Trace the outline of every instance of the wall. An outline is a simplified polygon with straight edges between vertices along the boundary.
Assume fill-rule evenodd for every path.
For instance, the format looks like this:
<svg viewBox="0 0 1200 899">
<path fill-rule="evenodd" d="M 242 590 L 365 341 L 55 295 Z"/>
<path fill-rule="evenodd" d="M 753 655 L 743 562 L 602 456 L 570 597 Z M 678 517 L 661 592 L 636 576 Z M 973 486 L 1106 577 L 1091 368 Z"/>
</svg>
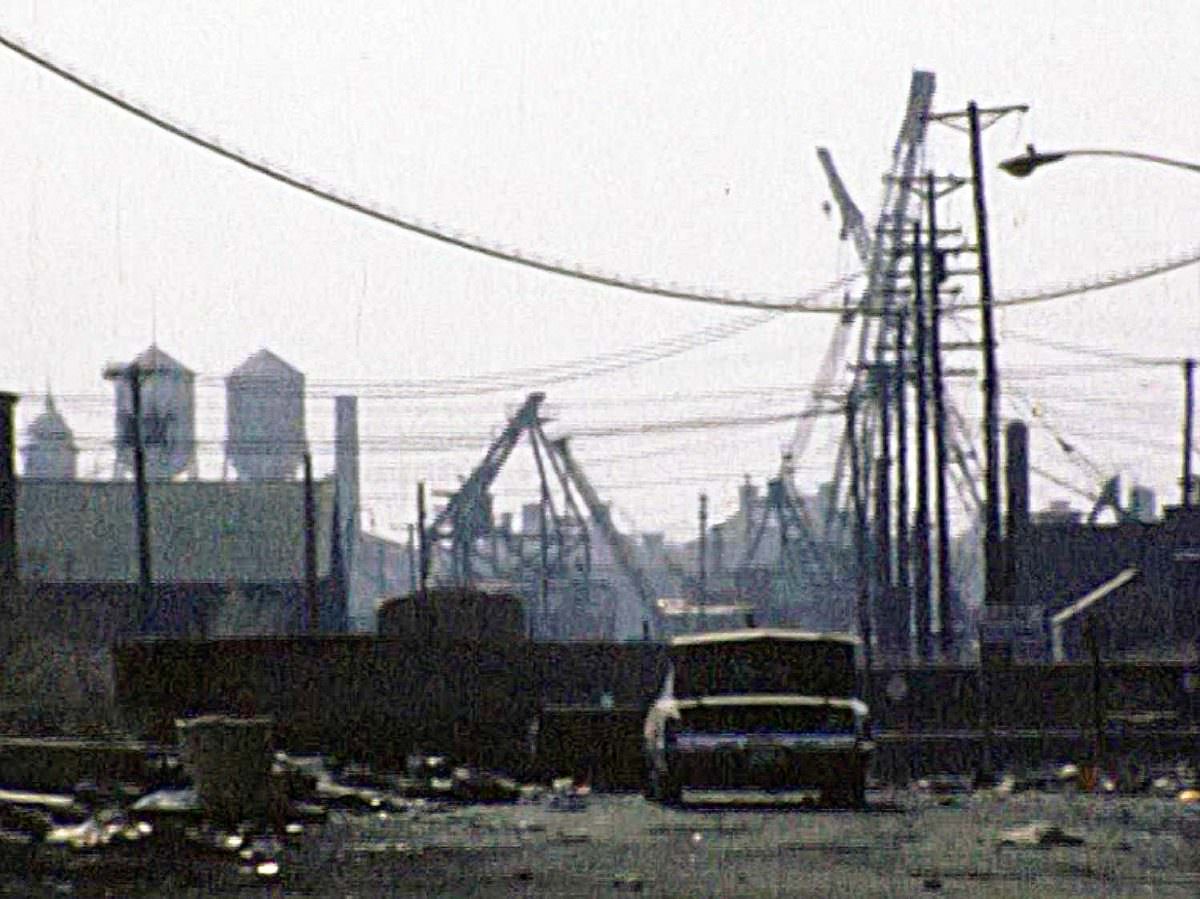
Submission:
<svg viewBox="0 0 1200 899">
<path fill-rule="evenodd" d="M 528 726 L 547 708 L 559 745 L 545 770 L 568 771 L 576 764 L 604 764 L 611 782 L 626 783 L 639 769 L 637 736 L 643 711 L 657 692 L 666 666 L 663 646 L 653 643 L 433 642 L 345 636 L 256 640 L 139 642 L 118 647 L 114 655 L 118 706 L 138 734 L 169 738 L 174 717 L 214 710 L 275 715 L 284 745 L 396 763 L 417 746 L 515 770 L 528 770 Z M 873 670 L 869 698 L 888 765 L 896 769 L 895 746 L 903 746 L 904 766 L 972 766 L 979 753 L 980 671 L 970 668 Z M 1015 667 L 990 674 L 997 764 L 1076 760 L 1089 748 L 1092 716 L 1091 669 L 1085 665 Z M 1106 665 L 1103 679 L 1113 747 L 1138 745 L 1147 756 L 1196 751 L 1195 728 L 1200 726 L 1200 671 L 1185 664 Z M 586 762 L 600 739 L 617 746 L 606 760 Z M 925 761 L 913 760 L 923 746 Z"/>
</svg>

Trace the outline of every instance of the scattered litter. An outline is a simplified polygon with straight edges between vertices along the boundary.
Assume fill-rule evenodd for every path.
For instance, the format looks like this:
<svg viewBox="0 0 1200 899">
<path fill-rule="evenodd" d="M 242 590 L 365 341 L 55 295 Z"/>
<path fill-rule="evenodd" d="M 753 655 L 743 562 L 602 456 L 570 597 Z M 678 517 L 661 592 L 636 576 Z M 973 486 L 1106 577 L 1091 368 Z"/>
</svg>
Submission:
<svg viewBox="0 0 1200 899">
<path fill-rule="evenodd" d="M 566 845 L 585 843 L 591 840 L 590 834 L 580 831 L 568 831 L 560 833 L 554 841 Z"/>
<path fill-rule="evenodd" d="M 1200 789 L 1189 788 L 1180 791 L 1176 798 L 1179 803 L 1190 804 L 1200 802 Z"/>
<path fill-rule="evenodd" d="M 958 775 L 940 774 L 922 778 L 917 780 L 914 786 L 917 791 L 937 795 L 960 794 L 970 793 L 972 789 L 971 783 L 968 777 Z"/>
<path fill-rule="evenodd" d="M 552 781 L 552 790 L 548 804 L 550 810 L 562 812 L 578 812 L 586 810 L 591 791 L 587 785 L 576 784 L 572 778 L 561 778 Z"/>
<path fill-rule="evenodd" d="M 618 874 L 613 880 L 612 885 L 616 890 L 630 892 L 642 892 L 644 887 L 644 882 L 641 876 L 635 873 Z"/>
<path fill-rule="evenodd" d="M 1001 777 L 999 781 L 991 790 L 992 794 L 1001 797 L 1008 796 L 1018 791 L 1019 787 L 1018 782 L 1014 776 L 1010 774 L 1006 774 Z"/>
<path fill-rule="evenodd" d="M 1081 846 L 1085 841 L 1083 837 L 1065 831 L 1056 825 L 1050 825 L 1043 823 L 1033 823 L 1028 825 L 1011 829 L 1001 833 L 998 845 L 1023 847 L 1032 846 L 1044 847 L 1055 846 Z"/>
<path fill-rule="evenodd" d="M 91 850 L 117 842 L 134 843 L 150 835 L 153 830 L 143 823 L 132 821 L 119 811 L 105 810 L 81 823 L 55 827 L 46 832 L 42 839 L 44 844 L 63 846 L 75 850 Z"/>
</svg>

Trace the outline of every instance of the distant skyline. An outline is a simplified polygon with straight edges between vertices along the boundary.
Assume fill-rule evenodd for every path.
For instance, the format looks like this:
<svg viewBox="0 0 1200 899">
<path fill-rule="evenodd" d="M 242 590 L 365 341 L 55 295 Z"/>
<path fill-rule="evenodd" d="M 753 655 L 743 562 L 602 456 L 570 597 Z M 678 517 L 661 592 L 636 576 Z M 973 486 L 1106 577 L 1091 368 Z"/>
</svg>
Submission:
<svg viewBox="0 0 1200 899">
<path fill-rule="evenodd" d="M 0 2 L 0 30 L 100 85 L 272 165 L 404 215 L 569 263 L 721 291 L 801 294 L 856 270 L 814 150 L 827 145 L 856 202 L 873 222 L 913 68 L 936 73 L 935 110 L 1027 102 L 1030 113 L 1005 119 L 986 132 L 987 188 L 998 295 L 1139 267 L 1199 247 L 1200 176 L 1125 160 L 1071 159 L 1019 182 L 994 167 L 1032 142 L 1045 151 L 1087 147 L 1139 150 L 1200 162 L 1200 143 L 1186 108 L 1200 92 L 1200 39 L 1191 2 L 1008 3 L 1001 9 L 934 3 L 401 3 L 292 4 L 285 22 L 274 5 L 238 2 L 16 2 Z M 708 492 L 713 521 L 732 513 L 743 473 L 760 484 L 777 469 L 793 423 L 747 421 L 800 410 L 834 324 L 830 315 L 766 315 L 643 296 L 530 271 L 416 237 L 309 198 L 161 132 L 0 49 L 0 90 L 10 122 L 0 135 L 0 242 L 11 343 L 0 364 L 0 387 L 20 392 L 19 428 L 41 411 L 47 384 L 82 444 L 81 474 L 111 474 L 112 390 L 99 376 L 105 362 L 131 358 L 153 341 L 196 372 L 202 475 L 220 477 L 224 375 L 266 346 L 306 374 L 311 394 L 307 419 L 321 471 L 332 465 L 333 394 L 359 394 L 365 519 L 386 533 L 412 520 L 415 481 L 446 490 L 469 471 L 529 389 L 545 389 L 552 433 L 576 433 L 574 451 L 623 526 L 686 539 L 694 533 L 698 492 Z M 1031 420 L 1033 464 L 1080 488 L 1116 472 L 1155 489 L 1160 503 L 1177 501 L 1183 376 L 1173 360 L 1200 355 L 1200 265 L 1147 281 L 999 313 L 1003 415 Z M 966 135 L 931 124 L 926 164 L 939 173 L 967 174 Z M 827 477 L 839 423 L 822 422 L 796 476 L 808 490 Z M 535 498 L 531 461 L 523 448 L 499 485 L 501 509 Z M 596 430 L 683 419 L 736 419 L 729 427 L 601 438 Z M 475 396 L 415 398 L 412 381 L 452 380 Z M 968 189 L 942 202 L 942 223 L 972 227 Z M 978 433 L 977 379 L 964 378 L 954 392 Z M 1060 497 L 1086 502 L 1047 480 L 1035 480 L 1035 508 Z M 973 354 L 956 353 L 951 366 L 979 367 Z M 666 358 L 617 370 L 619 364 L 655 354 Z M 490 385 L 480 375 L 517 372 Z"/>
</svg>

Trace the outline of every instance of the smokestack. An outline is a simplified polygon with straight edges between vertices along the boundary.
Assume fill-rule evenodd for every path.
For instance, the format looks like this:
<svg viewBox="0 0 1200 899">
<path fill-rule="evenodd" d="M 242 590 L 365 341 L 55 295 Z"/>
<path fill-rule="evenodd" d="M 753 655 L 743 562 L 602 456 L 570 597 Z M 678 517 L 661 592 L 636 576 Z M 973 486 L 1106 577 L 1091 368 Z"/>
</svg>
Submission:
<svg viewBox="0 0 1200 899">
<path fill-rule="evenodd" d="M 349 566 L 358 531 L 359 499 L 359 440 L 357 416 L 357 398 L 352 396 L 336 396 L 335 401 L 335 479 L 339 510 L 338 526 L 345 552 L 344 561 Z"/>
<path fill-rule="evenodd" d="M 1007 519 L 1006 523 L 1005 600 L 1009 602 L 1021 602 L 1024 598 L 1023 584 L 1024 578 L 1023 554 L 1030 518 L 1030 501 L 1028 439 L 1028 428 L 1023 421 L 1013 421 L 1008 424 L 1005 437 L 1006 449 Z"/>
<path fill-rule="evenodd" d="M 18 399 L 17 395 L 0 391 L 0 590 L 16 583 L 18 578 L 17 545 L 15 452 L 14 408 Z"/>
<path fill-rule="evenodd" d="M 335 396 L 335 450 L 334 471 L 335 483 L 333 539 L 337 544 L 331 548 L 330 561 L 331 566 L 330 577 L 338 577 L 339 573 L 333 570 L 334 560 L 340 562 L 345 604 L 341 613 L 343 619 L 365 614 L 373 617 L 373 607 L 360 608 L 354 604 L 354 572 L 360 528 L 360 465 L 357 398 L 353 396 Z"/>
</svg>

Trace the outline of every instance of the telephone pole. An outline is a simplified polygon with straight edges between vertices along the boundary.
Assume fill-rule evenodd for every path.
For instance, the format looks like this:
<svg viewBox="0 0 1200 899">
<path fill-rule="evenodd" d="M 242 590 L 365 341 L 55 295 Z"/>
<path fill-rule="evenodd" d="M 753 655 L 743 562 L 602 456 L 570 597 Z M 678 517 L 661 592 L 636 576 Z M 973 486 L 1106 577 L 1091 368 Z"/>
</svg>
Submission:
<svg viewBox="0 0 1200 899">
<path fill-rule="evenodd" d="M 851 476 L 851 492 L 854 521 L 854 539 L 857 564 L 858 588 L 858 599 L 857 606 L 859 634 L 863 644 L 868 683 L 873 662 L 871 614 L 871 576 L 868 569 L 867 534 L 867 511 L 865 502 L 858 441 L 857 415 L 858 398 L 852 390 L 846 405 L 846 439 L 849 451 Z"/>
<path fill-rule="evenodd" d="M 897 630 L 896 647 L 899 658 L 907 663 L 911 658 L 912 586 L 911 582 L 910 559 L 908 460 L 907 381 L 907 359 L 906 350 L 908 309 L 901 306 L 897 311 L 895 359 L 893 383 L 895 389 L 897 454 L 896 526 L 897 530 L 896 569 L 896 584 L 893 601 Z"/>
<path fill-rule="evenodd" d="M 426 528 L 426 492 L 425 483 L 422 481 L 417 483 L 417 511 L 418 558 L 418 586 L 422 600 L 426 597 L 428 577 L 430 569 L 430 547 L 431 543 Z"/>
<path fill-rule="evenodd" d="M 120 436 L 122 440 L 132 444 L 133 463 L 135 484 L 135 520 L 138 566 L 138 593 L 139 609 L 137 615 L 140 632 L 147 633 L 154 627 L 149 514 L 148 510 L 145 444 L 143 431 L 142 388 L 143 368 L 140 362 L 136 361 L 122 365 L 110 365 L 105 368 L 103 374 L 106 379 L 127 382 L 130 394 L 130 414 L 128 431 Z"/>
<path fill-rule="evenodd" d="M 895 595 L 892 573 L 890 479 L 891 453 L 890 374 L 888 364 L 881 359 L 872 366 L 872 379 L 880 413 L 880 454 L 876 460 L 874 491 L 875 495 L 875 539 L 874 543 L 876 591 L 875 602 L 880 650 L 886 654 L 895 653 L 897 646 Z"/>
<path fill-rule="evenodd" d="M 996 345 L 993 320 L 993 299 L 978 106 L 972 100 L 967 107 L 970 135 L 970 149 L 974 206 L 977 235 L 984 373 L 983 378 L 984 409 L 985 479 L 985 608 L 1005 600 L 1001 558 L 1001 512 L 1000 508 L 998 415 L 999 391 L 996 363 Z"/>
<path fill-rule="evenodd" d="M 305 451 L 303 458 L 304 498 L 304 560 L 306 592 L 306 631 L 310 634 L 316 634 L 320 628 L 317 563 L 317 550 L 315 504 L 313 473 L 311 452 Z"/>
<path fill-rule="evenodd" d="M 1015 105 L 981 109 L 971 100 L 965 111 L 938 114 L 930 117 L 933 121 L 952 122 L 965 117 L 969 139 L 972 191 L 975 218 L 982 336 L 985 464 L 985 526 L 984 549 L 985 579 L 984 609 L 985 617 L 1012 603 L 1004 581 L 1002 560 L 1001 503 L 999 484 L 999 386 L 993 318 L 993 297 L 985 190 L 982 159 L 981 114 L 988 116 L 987 126 L 1009 113 L 1027 111 L 1027 105 Z M 1002 633 L 1000 642 L 1004 651 L 1011 649 L 1011 635 Z M 981 654 L 987 655 L 993 648 L 981 643 Z M 986 640 L 996 634 L 984 634 Z"/>
<path fill-rule="evenodd" d="M 914 527 L 915 571 L 915 625 L 917 658 L 920 663 L 929 663 L 932 655 L 930 617 L 932 594 L 930 543 L 929 472 L 929 404 L 927 372 L 928 340 L 928 322 L 924 286 L 922 231 L 919 220 L 914 226 L 912 267 L 914 291 L 914 373 L 916 400 L 916 449 L 917 491 Z M 931 231 L 930 241 L 935 239 L 936 231 Z"/>
<path fill-rule="evenodd" d="M 1027 110 L 1026 106 L 997 107 L 981 111 L 972 100 L 965 111 L 931 116 L 933 120 L 950 121 L 965 116 L 970 140 L 970 157 L 976 232 L 984 374 L 983 382 L 985 463 L 985 532 L 984 545 L 985 589 L 983 601 L 984 627 L 980 636 L 980 726 L 982 742 L 976 783 L 985 784 L 993 782 L 990 669 L 997 650 L 1011 658 L 1013 638 L 1011 617 L 1012 595 L 1005 582 L 1002 558 L 999 475 L 999 388 L 993 320 L 993 300 L 985 191 L 983 175 L 980 112 L 989 115 L 989 125 L 1010 112 Z M 1004 629 L 993 630 L 993 622 Z"/>
<path fill-rule="evenodd" d="M 946 437 L 946 418 L 941 339 L 941 323 L 942 317 L 940 284 L 946 279 L 944 257 L 938 246 L 937 201 L 939 197 L 935 176 L 930 171 L 926 176 L 926 194 L 929 235 L 927 246 L 930 263 L 929 328 L 928 338 L 933 415 L 935 490 L 935 526 L 938 539 L 936 561 L 937 602 L 939 629 L 939 652 L 943 661 L 950 660 L 954 650 L 951 592 L 948 469 L 949 464 Z M 932 644 L 932 633 L 927 611 L 926 640 Z"/>
<path fill-rule="evenodd" d="M 1192 467 L 1194 407 L 1194 378 L 1196 363 L 1195 358 L 1189 358 L 1184 361 L 1185 396 L 1183 447 L 1182 486 L 1182 503 L 1184 507 L 1190 507 L 1193 503 L 1193 494 L 1194 490 Z"/>
</svg>

